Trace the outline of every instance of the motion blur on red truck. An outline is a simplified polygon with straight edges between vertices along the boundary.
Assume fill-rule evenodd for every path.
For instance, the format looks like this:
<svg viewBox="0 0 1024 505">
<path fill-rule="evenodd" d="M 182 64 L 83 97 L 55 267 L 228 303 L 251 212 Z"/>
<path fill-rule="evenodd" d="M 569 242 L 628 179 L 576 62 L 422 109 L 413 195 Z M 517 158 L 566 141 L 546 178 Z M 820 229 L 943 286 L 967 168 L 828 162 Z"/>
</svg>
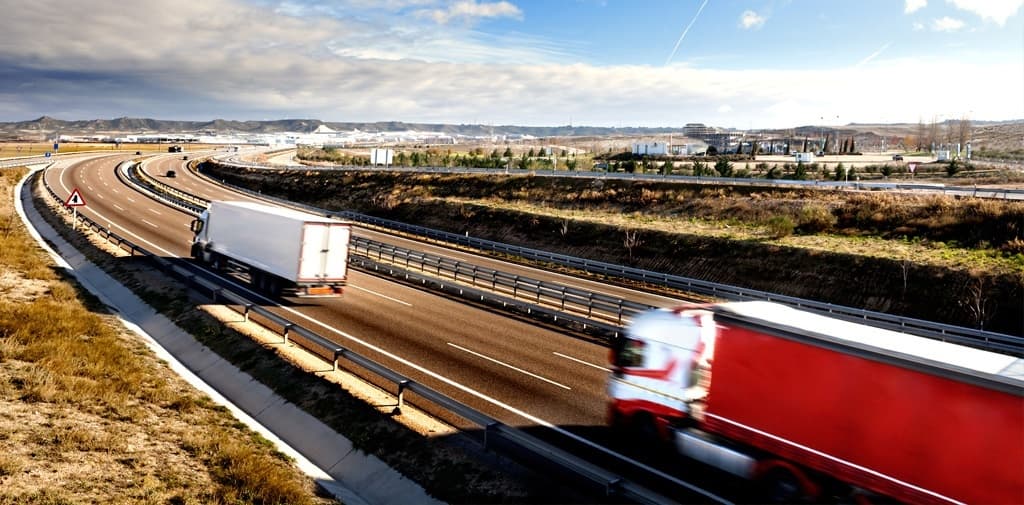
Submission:
<svg viewBox="0 0 1024 505">
<path fill-rule="evenodd" d="M 647 312 L 637 317 L 612 347 L 609 420 L 627 435 L 669 445 L 684 455 L 757 483 L 764 501 L 867 501 L 886 497 L 910 503 L 1024 503 L 1024 359 L 826 317 L 767 302 L 737 302 Z"/>
</svg>

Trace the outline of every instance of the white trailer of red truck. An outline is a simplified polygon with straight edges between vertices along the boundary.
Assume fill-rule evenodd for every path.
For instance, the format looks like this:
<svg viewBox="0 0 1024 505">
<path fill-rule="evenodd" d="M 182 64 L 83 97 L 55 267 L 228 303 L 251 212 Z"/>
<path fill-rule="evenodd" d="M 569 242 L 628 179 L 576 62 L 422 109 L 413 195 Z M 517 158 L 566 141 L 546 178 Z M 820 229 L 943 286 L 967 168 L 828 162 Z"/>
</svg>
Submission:
<svg viewBox="0 0 1024 505">
<path fill-rule="evenodd" d="M 880 495 L 911 503 L 1024 503 L 1024 359 L 830 318 L 767 302 L 733 302 L 705 306 L 653 311 L 638 316 L 613 346 L 609 414 L 612 424 L 669 444 L 684 455 L 765 485 L 763 498 L 781 501 L 848 499 L 861 501 Z"/>
<path fill-rule="evenodd" d="M 348 249 L 351 236 L 351 227 L 349 223 L 291 209 L 251 202 L 235 201 L 211 201 L 208 207 L 191 225 L 194 235 L 191 248 L 192 257 L 217 269 L 232 267 L 247 272 L 253 287 L 260 291 L 276 296 L 285 292 L 299 296 L 340 296 L 347 281 Z"/>
</svg>

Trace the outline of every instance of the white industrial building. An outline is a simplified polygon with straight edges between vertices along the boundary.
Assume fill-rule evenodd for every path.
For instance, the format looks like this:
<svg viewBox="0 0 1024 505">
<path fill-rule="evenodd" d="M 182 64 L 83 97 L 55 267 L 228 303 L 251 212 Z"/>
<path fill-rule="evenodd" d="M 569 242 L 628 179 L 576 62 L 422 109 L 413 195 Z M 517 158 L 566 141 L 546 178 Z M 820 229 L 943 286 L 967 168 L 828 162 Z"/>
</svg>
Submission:
<svg viewBox="0 0 1024 505">
<path fill-rule="evenodd" d="M 632 153 L 635 155 L 668 155 L 668 143 L 655 141 L 654 142 L 637 142 L 632 144 Z"/>
</svg>

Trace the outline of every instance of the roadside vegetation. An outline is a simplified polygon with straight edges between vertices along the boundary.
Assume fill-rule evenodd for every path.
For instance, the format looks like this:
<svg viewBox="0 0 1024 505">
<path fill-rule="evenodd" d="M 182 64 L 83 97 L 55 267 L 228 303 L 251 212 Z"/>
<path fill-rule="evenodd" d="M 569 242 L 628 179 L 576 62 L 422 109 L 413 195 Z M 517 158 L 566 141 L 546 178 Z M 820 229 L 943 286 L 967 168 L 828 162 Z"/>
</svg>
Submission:
<svg viewBox="0 0 1024 505">
<path fill-rule="evenodd" d="M 198 503 L 311 504 L 331 501 L 317 497 L 314 484 L 267 441 L 238 422 L 232 415 L 180 379 L 112 316 L 105 314 L 103 306 L 64 275 L 26 233 L 13 207 L 13 188 L 26 169 L 0 169 L 0 408 L 0 504 L 31 503 Z"/>
<path fill-rule="evenodd" d="M 239 172 L 208 167 L 216 177 L 269 194 L 336 210 L 349 209 L 448 231 L 712 281 L 953 324 L 1022 334 L 1020 298 L 1024 297 L 1024 203 L 931 195 L 914 195 L 867 192 L 715 186 L 609 180 L 514 176 L 251 170 Z"/>
</svg>

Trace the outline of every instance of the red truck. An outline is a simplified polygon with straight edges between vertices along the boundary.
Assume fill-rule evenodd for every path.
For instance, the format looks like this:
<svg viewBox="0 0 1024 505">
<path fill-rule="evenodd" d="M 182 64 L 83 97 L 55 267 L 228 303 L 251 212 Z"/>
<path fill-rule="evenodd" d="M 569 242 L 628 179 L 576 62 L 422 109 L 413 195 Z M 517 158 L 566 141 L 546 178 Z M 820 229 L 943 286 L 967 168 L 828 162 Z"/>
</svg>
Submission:
<svg viewBox="0 0 1024 505">
<path fill-rule="evenodd" d="M 674 446 L 681 454 L 759 483 L 766 494 L 760 498 L 785 502 L 829 499 L 867 501 L 883 496 L 910 503 L 1024 504 L 1024 359 L 830 318 L 767 302 L 733 302 L 648 312 L 634 318 L 624 337 L 613 344 L 609 415 L 612 424 Z"/>
</svg>

